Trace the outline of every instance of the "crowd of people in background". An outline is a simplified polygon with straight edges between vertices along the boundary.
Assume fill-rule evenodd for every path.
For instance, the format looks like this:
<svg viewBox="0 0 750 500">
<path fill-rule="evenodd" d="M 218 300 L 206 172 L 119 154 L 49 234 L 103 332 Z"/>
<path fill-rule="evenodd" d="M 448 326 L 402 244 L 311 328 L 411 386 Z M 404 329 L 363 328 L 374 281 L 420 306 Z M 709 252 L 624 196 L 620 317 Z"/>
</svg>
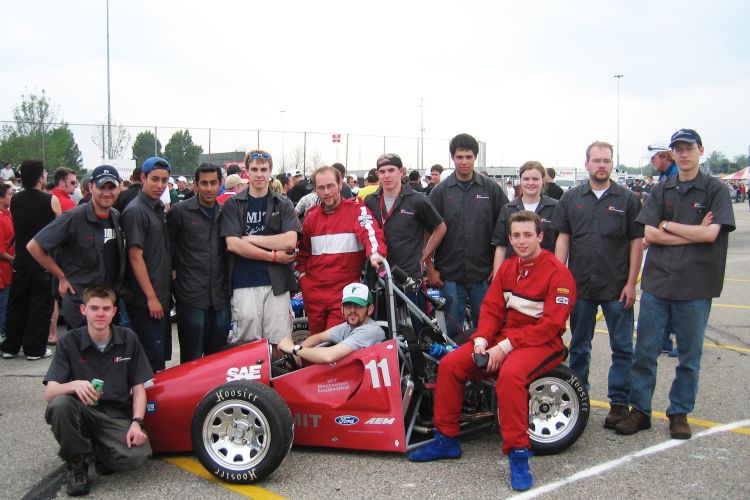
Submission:
<svg viewBox="0 0 750 500">
<path fill-rule="evenodd" d="M 520 166 L 517 183 L 499 181 L 474 169 L 480 146 L 472 136 L 460 133 L 449 142 L 454 172 L 434 164 L 424 179 L 417 170 L 408 171 L 398 153 L 382 154 L 363 179 L 350 173 L 341 163 L 316 168 L 308 180 L 301 171 L 274 173 L 273 157 L 265 150 L 249 150 L 241 166 L 199 165 L 192 180 L 174 175 L 167 159 L 150 157 L 124 181 L 114 167 L 102 165 L 80 182 L 68 168 L 57 168 L 49 185 L 43 162 L 28 159 L 17 171 L 5 163 L 0 175 L 0 262 L 0 326 L 2 359 L 12 359 L 22 351 L 29 361 L 51 356 L 48 346 L 62 340 L 56 331 L 58 309 L 70 330 L 87 326 L 86 289 L 97 284 L 116 291 L 114 323 L 133 329 L 152 371 L 164 370 L 172 356 L 171 309 L 176 311 L 181 364 L 212 353 L 229 343 L 264 338 L 290 352 L 303 348 L 289 345 L 292 322 L 290 295 L 302 289 L 312 335 L 326 332 L 346 321 L 341 303 L 341 288 L 359 281 L 365 261 L 378 269 L 385 260 L 448 297 L 448 334 L 457 339 L 466 322 L 481 333 L 467 352 L 490 353 L 490 368 L 523 380 L 539 366 L 517 362 L 519 348 L 548 367 L 560 362 L 560 339 L 569 313 L 571 331 L 570 366 L 590 387 L 591 344 L 599 306 L 607 323 L 612 357 L 607 386 L 611 407 L 603 425 L 625 436 L 649 427 L 657 356 L 667 342 L 679 361 L 668 410 L 672 437 L 690 438 L 688 419 L 696 397 L 702 342 L 712 298 L 721 294 L 728 233 L 735 229 L 729 190 L 718 180 L 699 172 L 703 142 L 695 130 L 681 129 L 665 144 L 651 144 L 647 151 L 659 178 L 641 178 L 624 187 L 613 180 L 613 146 L 596 140 L 585 151 L 586 181 L 564 192 L 555 182 L 555 171 L 534 160 Z M 504 453 L 509 454 L 515 489 L 530 488 L 528 440 L 505 432 L 525 433 L 525 425 L 504 424 Z M 457 425 L 447 413 L 431 449 L 413 457 L 417 462 L 458 456 Z M 486 305 L 517 310 L 522 325 L 544 325 L 554 308 L 554 320 L 541 337 L 505 330 L 504 312 L 485 312 Z M 537 275 L 525 293 L 541 293 L 539 287 L 554 286 L 553 295 L 532 299 L 510 293 L 537 262 L 556 277 Z M 515 395 L 501 397 L 500 413 L 515 423 L 519 404 Z M 642 273 L 642 295 L 636 345 L 633 341 L 637 282 Z M 748 194 L 743 183 L 730 194 L 736 202 Z M 489 287 L 498 278 L 510 283 L 501 290 Z M 20 179 L 24 190 L 14 194 L 12 179 Z M 460 364 L 461 377 L 479 376 Z"/>
</svg>

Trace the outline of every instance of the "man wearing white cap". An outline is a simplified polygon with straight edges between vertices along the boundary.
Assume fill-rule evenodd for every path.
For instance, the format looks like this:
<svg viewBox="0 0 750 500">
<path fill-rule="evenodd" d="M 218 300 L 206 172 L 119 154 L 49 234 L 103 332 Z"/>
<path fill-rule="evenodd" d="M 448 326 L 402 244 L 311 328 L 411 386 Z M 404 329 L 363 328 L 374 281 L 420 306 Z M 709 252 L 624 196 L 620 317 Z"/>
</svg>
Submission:
<svg viewBox="0 0 750 500">
<path fill-rule="evenodd" d="M 226 200 L 235 195 L 246 187 L 247 187 L 249 181 L 240 177 L 238 174 L 230 174 L 225 180 L 224 185 L 225 191 L 217 197 L 217 202 L 222 205 L 226 202 Z"/>
<path fill-rule="evenodd" d="M 289 354 L 293 354 L 300 358 L 313 363 L 332 363 L 359 349 L 371 346 L 385 340 L 384 332 L 380 327 L 371 317 L 374 310 L 372 295 L 367 286 L 361 283 L 351 283 L 344 287 L 342 295 L 342 311 L 347 321 L 327 330 L 309 337 L 300 344 L 295 345 L 290 337 L 285 337 L 279 342 L 278 347 L 280 351 Z M 316 347 L 325 342 L 335 344 L 331 346 Z"/>
<path fill-rule="evenodd" d="M 179 176 L 177 179 L 177 194 L 176 198 L 178 203 L 187 199 L 191 198 L 194 194 L 192 190 L 188 186 L 188 182 L 187 178 L 183 176 Z"/>
</svg>

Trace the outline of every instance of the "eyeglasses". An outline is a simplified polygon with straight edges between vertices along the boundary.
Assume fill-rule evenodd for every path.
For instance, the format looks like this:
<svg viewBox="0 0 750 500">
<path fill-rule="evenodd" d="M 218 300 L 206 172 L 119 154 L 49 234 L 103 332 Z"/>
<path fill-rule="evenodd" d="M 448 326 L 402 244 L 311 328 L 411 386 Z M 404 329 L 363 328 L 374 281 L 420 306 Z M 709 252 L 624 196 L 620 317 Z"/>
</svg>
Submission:
<svg viewBox="0 0 750 500">
<path fill-rule="evenodd" d="M 258 158 L 266 160 L 270 160 L 271 158 L 272 157 L 268 154 L 264 153 L 251 153 L 248 158 L 254 159 L 258 159 Z"/>
</svg>

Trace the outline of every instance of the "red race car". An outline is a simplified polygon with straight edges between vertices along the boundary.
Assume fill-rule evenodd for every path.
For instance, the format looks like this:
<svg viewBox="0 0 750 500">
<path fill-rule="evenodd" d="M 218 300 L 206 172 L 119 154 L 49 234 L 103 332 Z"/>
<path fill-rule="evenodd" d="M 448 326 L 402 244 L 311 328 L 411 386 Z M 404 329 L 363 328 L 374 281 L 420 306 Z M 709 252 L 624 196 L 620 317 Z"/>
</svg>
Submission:
<svg viewBox="0 0 750 500">
<path fill-rule="evenodd" d="M 386 341 L 357 351 L 331 365 L 315 365 L 289 371 L 279 366 L 289 361 L 283 359 L 272 363 L 270 345 L 264 340 L 241 345 L 158 373 L 147 386 L 147 412 L 145 422 L 154 453 L 193 451 L 205 468 L 218 478 L 231 483 L 253 483 L 269 475 L 281 464 L 293 444 L 314 446 L 396 452 L 406 452 L 432 440 L 432 399 L 439 358 L 430 354 L 437 342 L 443 346 L 453 344 L 441 331 L 439 320 L 425 316 L 404 294 L 403 287 L 410 283 L 395 285 L 389 270 L 385 277 L 372 280 L 376 299 L 376 311 L 384 311 L 386 318 L 379 322 L 386 332 Z M 589 396 L 577 376 L 563 364 L 533 381 L 529 387 L 529 431 L 533 449 L 538 454 L 558 453 L 573 444 L 585 429 L 589 412 Z M 497 426 L 497 404 L 493 381 L 468 384 L 461 421 L 465 432 Z M 408 310 L 420 314 L 430 327 L 417 334 L 409 329 Z M 443 305 L 439 299 L 428 297 L 439 315 Z"/>
</svg>

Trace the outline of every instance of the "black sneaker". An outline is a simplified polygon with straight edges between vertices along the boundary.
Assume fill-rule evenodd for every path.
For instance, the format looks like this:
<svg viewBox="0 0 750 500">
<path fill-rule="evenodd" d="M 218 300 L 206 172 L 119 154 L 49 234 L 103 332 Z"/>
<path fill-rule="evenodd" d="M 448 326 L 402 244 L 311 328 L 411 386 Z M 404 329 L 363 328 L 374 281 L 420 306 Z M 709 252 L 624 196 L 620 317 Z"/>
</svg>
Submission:
<svg viewBox="0 0 750 500">
<path fill-rule="evenodd" d="M 82 496 L 87 495 L 90 491 L 88 472 L 88 463 L 80 456 L 72 459 L 68 462 L 66 478 L 67 488 L 67 494 L 70 496 Z"/>
</svg>

